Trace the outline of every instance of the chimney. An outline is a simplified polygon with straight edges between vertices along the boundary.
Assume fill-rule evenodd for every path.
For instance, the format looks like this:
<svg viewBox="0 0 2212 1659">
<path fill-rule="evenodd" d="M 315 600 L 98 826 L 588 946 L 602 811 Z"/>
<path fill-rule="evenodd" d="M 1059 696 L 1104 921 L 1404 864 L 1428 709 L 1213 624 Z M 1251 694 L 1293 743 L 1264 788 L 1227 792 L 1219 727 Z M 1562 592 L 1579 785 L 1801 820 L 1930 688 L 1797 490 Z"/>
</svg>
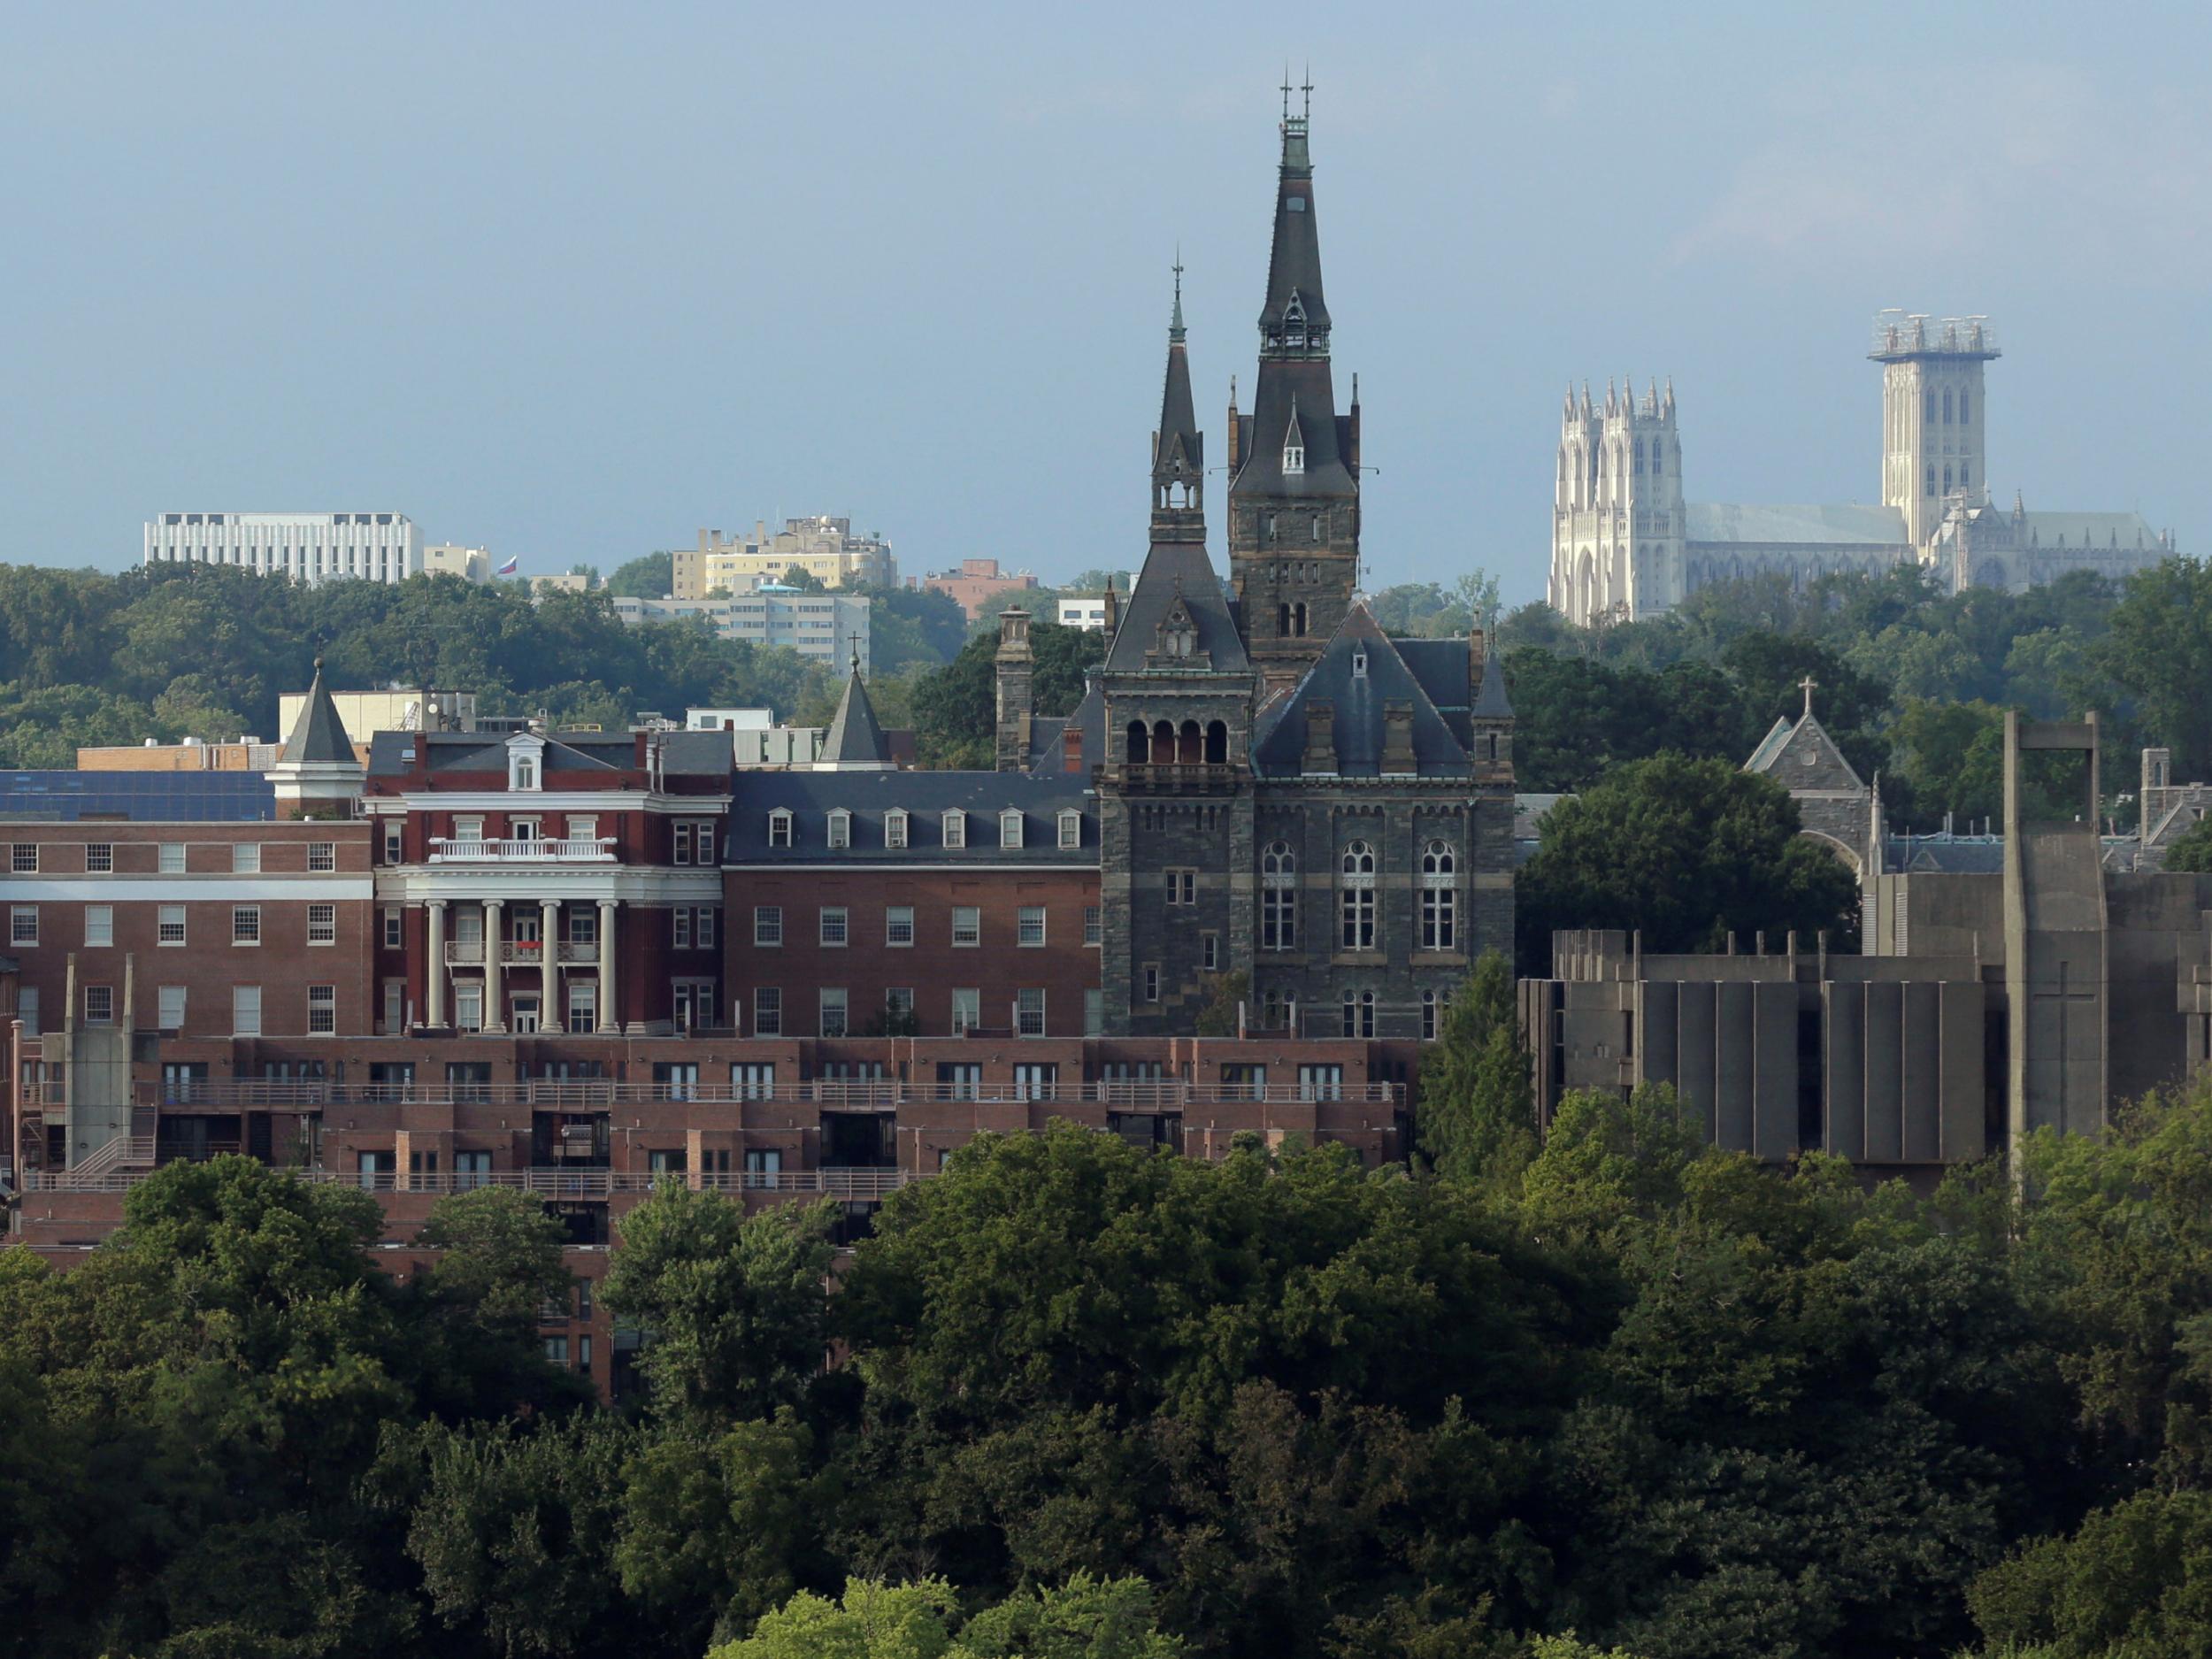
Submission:
<svg viewBox="0 0 2212 1659">
<path fill-rule="evenodd" d="M 1339 768 L 1333 734 L 1333 704 L 1325 700 L 1313 700 L 1306 705 L 1306 744 L 1301 771 L 1307 775 L 1335 775 Z"/>
<path fill-rule="evenodd" d="M 996 771 L 1009 772 L 1024 770 L 1026 762 L 1030 719 L 1033 710 L 1033 693 L 1034 660 L 1029 636 L 1030 612 L 1018 606 L 1006 608 L 1000 615 L 1000 641 L 995 658 L 996 741 Z"/>
<path fill-rule="evenodd" d="M 1478 700 L 1487 652 L 1486 634 L 1479 618 L 1470 629 L 1469 648 L 1468 706 L 1471 710 Z"/>
<path fill-rule="evenodd" d="M 1417 770 L 1413 742 L 1413 703 L 1406 702 L 1386 702 L 1384 713 L 1386 738 L 1380 769 L 1383 775 L 1413 775 Z"/>
</svg>

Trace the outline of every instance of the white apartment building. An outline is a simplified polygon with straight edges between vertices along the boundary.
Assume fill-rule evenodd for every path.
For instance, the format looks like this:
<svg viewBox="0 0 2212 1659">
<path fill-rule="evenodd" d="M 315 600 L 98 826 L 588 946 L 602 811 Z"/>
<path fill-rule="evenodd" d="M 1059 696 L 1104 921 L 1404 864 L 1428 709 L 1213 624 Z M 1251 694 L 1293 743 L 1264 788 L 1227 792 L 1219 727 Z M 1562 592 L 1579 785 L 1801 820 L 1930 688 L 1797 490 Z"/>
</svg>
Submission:
<svg viewBox="0 0 2212 1659">
<path fill-rule="evenodd" d="M 144 562 L 148 565 L 191 562 L 229 565 L 266 574 L 285 574 L 306 584 L 348 577 L 396 583 L 422 569 L 423 546 L 420 530 L 405 515 L 389 512 L 257 513 L 165 512 L 144 526 Z"/>
<path fill-rule="evenodd" d="M 1058 598 L 1056 620 L 1061 626 L 1102 631 L 1106 627 L 1108 598 L 1104 592 L 1093 593 L 1064 593 Z M 1133 591 L 1136 577 L 1132 572 L 1118 583 L 1119 593 L 1125 602 L 1128 594 Z"/>
<path fill-rule="evenodd" d="M 616 614 L 629 625 L 664 623 L 692 616 L 705 617 L 723 638 L 794 649 L 803 657 L 842 672 L 856 655 L 864 677 L 870 672 L 870 602 L 863 598 L 765 588 L 726 600 L 652 600 L 620 595 L 611 600 Z"/>
</svg>

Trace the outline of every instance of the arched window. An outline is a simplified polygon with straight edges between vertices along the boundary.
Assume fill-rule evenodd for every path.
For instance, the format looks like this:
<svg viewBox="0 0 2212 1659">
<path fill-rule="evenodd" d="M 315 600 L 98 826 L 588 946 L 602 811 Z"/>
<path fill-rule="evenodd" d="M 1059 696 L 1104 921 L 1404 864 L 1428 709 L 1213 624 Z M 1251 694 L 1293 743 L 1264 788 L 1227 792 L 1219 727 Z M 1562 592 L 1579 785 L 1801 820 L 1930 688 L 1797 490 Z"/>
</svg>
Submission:
<svg viewBox="0 0 2212 1659">
<path fill-rule="evenodd" d="M 1174 763 L 1176 751 L 1175 732 L 1171 722 L 1161 719 L 1154 726 L 1152 736 L 1152 760 L 1155 764 L 1171 764 Z"/>
<path fill-rule="evenodd" d="M 1951 490 L 1953 480 L 1953 468 L 1947 464 L 1943 470 L 1943 482 L 1945 493 L 1948 494 Z"/>
<path fill-rule="evenodd" d="M 1278 632 L 1279 637 L 1288 637 L 1290 634 L 1291 611 L 1288 603 L 1279 603 Z"/>
<path fill-rule="evenodd" d="M 1942 404 L 1942 420 L 1944 424 L 1953 424 L 1953 401 L 1951 392 L 1947 389 L 1943 393 Z"/>
<path fill-rule="evenodd" d="M 1375 1034 L 1376 993 L 1370 989 L 1345 990 L 1342 999 L 1342 1035 L 1347 1038 L 1372 1038 Z"/>
<path fill-rule="evenodd" d="M 1936 493 L 1936 470 L 1933 464 L 1929 464 L 1925 470 L 1925 494 L 1932 497 Z"/>
<path fill-rule="evenodd" d="M 1421 858 L 1421 948 L 1429 950 L 1448 951 L 1457 949 L 1455 862 L 1455 851 L 1448 842 L 1439 840 L 1428 841 Z"/>
<path fill-rule="evenodd" d="M 1355 841 L 1345 849 L 1340 860 L 1340 947 L 1348 950 L 1371 950 L 1376 946 L 1376 861 L 1371 846 L 1363 841 Z"/>
<path fill-rule="evenodd" d="M 1292 630 L 1294 636 L 1304 637 L 1308 630 L 1308 607 L 1302 601 L 1292 606 Z"/>
<path fill-rule="evenodd" d="M 1938 408 L 1937 395 L 1933 389 L 1929 389 L 1925 395 L 1924 424 L 1931 425 L 1936 424 L 1938 417 Z"/>
<path fill-rule="evenodd" d="M 1968 424 L 1970 418 L 1970 392 L 1962 389 L 1958 394 L 1957 418 L 1959 424 Z"/>
<path fill-rule="evenodd" d="M 893 809 L 886 813 L 884 820 L 885 847 L 891 849 L 903 849 L 909 846 L 909 820 L 907 811 L 900 809 Z"/>
<path fill-rule="evenodd" d="M 1287 950 L 1297 947 L 1296 858 L 1288 844 L 1280 841 L 1269 844 L 1262 856 L 1262 949 Z"/>
<path fill-rule="evenodd" d="M 1302 442 L 1286 442 L 1283 452 L 1282 472 L 1286 476 L 1301 476 L 1304 470 L 1304 448 Z"/>
<path fill-rule="evenodd" d="M 1269 987 L 1263 998 L 1262 1021 L 1263 1029 L 1270 1031 L 1287 1030 L 1286 1010 L 1283 995 L 1279 987 Z"/>
<path fill-rule="evenodd" d="M 1002 849 L 1020 849 L 1023 845 L 1024 817 L 1018 810 L 1008 809 L 1000 813 L 1000 845 Z"/>
<path fill-rule="evenodd" d="M 826 845 L 832 849 L 848 849 L 850 844 L 850 826 L 851 816 L 849 810 L 841 808 L 832 810 L 827 818 Z"/>
<path fill-rule="evenodd" d="M 1228 735 L 1225 722 L 1217 719 L 1209 723 L 1206 728 L 1204 758 L 1207 764 L 1227 764 Z"/>
<path fill-rule="evenodd" d="M 1433 1041 L 1437 1039 L 1440 1015 L 1443 1009 L 1448 1005 L 1449 992 L 1440 994 L 1432 989 L 1425 989 L 1421 995 L 1421 1039 L 1425 1041 Z"/>
<path fill-rule="evenodd" d="M 1145 722 L 1141 719 L 1134 719 L 1129 722 L 1126 733 L 1125 760 L 1131 764 L 1147 764 L 1148 757 L 1148 734 Z"/>
<path fill-rule="evenodd" d="M 1185 720 L 1180 726 L 1175 759 L 1179 764 L 1191 765 L 1200 764 L 1202 757 L 1202 739 L 1200 727 L 1196 720 Z"/>
<path fill-rule="evenodd" d="M 1650 472 L 1655 477 L 1663 472 L 1663 452 L 1662 441 L 1655 436 L 1651 440 L 1650 451 Z"/>
<path fill-rule="evenodd" d="M 1970 482 L 1970 465 L 1962 462 L 1958 470 L 1958 486 L 1962 490 L 1968 489 Z"/>
</svg>

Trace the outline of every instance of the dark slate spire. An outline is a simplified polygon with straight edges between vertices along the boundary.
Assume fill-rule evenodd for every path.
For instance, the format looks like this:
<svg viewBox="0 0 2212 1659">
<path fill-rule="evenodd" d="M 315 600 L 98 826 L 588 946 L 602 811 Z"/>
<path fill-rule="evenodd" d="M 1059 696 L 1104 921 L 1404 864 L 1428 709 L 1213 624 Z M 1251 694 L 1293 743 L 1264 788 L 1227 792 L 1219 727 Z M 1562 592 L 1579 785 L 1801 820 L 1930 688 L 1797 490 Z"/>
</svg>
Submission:
<svg viewBox="0 0 2212 1659">
<path fill-rule="evenodd" d="M 1301 114 L 1290 114 L 1290 85 L 1285 83 L 1278 197 L 1267 293 L 1260 319 L 1263 355 L 1327 356 L 1330 319 L 1324 297 L 1308 138 L 1311 84 L 1305 84 Z"/>
<path fill-rule="evenodd" d="M 1494 637 L 1486 652 L 1479 689 L 1470 713 L 1478 719 L 1511 719 L 1513 713 L 1502 672 L 1501 654 L 1495 648 Z"/>
<path fill-rule="evenodd" d="M 1174 267 L 1175 287 L 1160 424 L 1154 435 L 1152 541 L 1204 541 L 1204 523 L 1202 511 L 1203 443 L 1195 416 L 1186 347 L 1180 295 L 1180 257 Z"/>
<path fill-rule="evenodd" d="M 280 760 L 284 764 L 357 765 L 357 758 L 332 699 L 322 682 L 322 658 L 315 658 L 315 674 L 300 713 L 288 738 Z"/>
<path fill-rule="evenodd" d="M 846 686 L 817 763 L 818 768 L 864 770 L 890 769 L 893 764 L 887 744 L 863 683 L 856 650 Z"/>
</svg>

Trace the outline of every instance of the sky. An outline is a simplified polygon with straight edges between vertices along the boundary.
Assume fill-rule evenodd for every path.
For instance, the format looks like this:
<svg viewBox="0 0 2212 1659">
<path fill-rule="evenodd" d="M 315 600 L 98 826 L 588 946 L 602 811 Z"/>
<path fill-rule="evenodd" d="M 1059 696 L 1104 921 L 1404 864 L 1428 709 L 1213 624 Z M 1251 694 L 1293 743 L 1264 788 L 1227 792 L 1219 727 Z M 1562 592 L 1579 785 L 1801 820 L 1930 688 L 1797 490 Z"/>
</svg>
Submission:
<svg viewBox="0 0 2212 1659">
<path fill-rule="evenodd" d="M 0 560 L 119 568 L 139 560 L 143 521 L 161 511 L 398 510 L 434 540 L 486 545 L 530 574 L 623 559 L 781 516 L 826 511 L 889 537 L 908 573 L 987 556 L 1051 579 L 1141 561 L 1171 278 L 1179 248 L 1200 412 L 1217 462 L 1231 376 L 1250 387 L 1266 269 L 1283 64 L 1311 81 L 1316 193 L 1340 396 L 1361 377 L 1368 587 L 1494 572 L 1509 603 L 1542 596 L 1560 401 L 1568 381 L 1673 378 L 1691 499 L 1777 503 L 1878 500 L 1879 370 L 1863 357 L 1878 309 L 1989 316 L 2005 350 L 1987 376 L 1988 480 L 1998 500 L 2054 509 L 2138 509 L 2194 554 L 2212 553 L 2212 103 L 2201 92 L 2212 24 L 2198 8 L 1681 6 L 632 5 L 122 6 L 0 4 Z M 1216 562 L 1225 565 L 1219 478 L 1208 489 Z"/>
</svg>

